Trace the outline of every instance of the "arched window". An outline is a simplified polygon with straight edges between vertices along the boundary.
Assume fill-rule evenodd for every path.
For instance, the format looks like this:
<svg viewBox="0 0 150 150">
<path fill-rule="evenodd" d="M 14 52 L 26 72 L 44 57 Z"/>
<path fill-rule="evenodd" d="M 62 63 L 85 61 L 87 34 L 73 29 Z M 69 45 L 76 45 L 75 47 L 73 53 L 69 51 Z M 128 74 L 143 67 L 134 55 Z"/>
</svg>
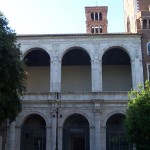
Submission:
<svg viewBox="0 0 150 150">
<path fill-rule="evenodd" d="M 147 27 L 147 20 L 145 18 L 143 21 L 143 29 L 146 29 Z"/>
<path fill-rule="evenodd" d="M 95 13 L 95 20 L 98 20 L 98 13 Z"/>
<path fill-rule="evenodd" d="M 100 11 L 99 16 L 99 20 L 102 20 L 102 13 Z"/>
<path fill-rule="evenodd" d="M 91 20 L 94 20 L 94 13 L 92 11 L 91 16 Z"/>
<path fill-rule="evenodd" d="M 102 26 L 99 27 L 100 33 L 102 33 Z"/>
<path fill-rule="evenodd" d="M 94 26 L 92 26 L 91 29 L 91 33 L 94 33 Z"/>
<path fill-rule="evenodd" d="M 150 55 L 150 42 L 148 42 L 147 45 L 147 55 Z"/>
<path fill-rule="evenodd" d="M 95 30 L 96 28 L 96 33 L 98 33 L 98 26 L 96 26 L 96 27 Z"/>
</svg>

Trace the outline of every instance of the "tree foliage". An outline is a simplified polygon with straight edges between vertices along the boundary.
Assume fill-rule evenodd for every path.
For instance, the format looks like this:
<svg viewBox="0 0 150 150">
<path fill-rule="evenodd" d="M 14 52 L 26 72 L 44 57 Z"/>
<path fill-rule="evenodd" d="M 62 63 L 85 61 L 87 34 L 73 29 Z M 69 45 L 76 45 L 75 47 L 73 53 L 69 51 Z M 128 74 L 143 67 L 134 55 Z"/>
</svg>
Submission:
<svg viewBox="0 0 150 150">
<path fill-rule="evenodd" d="M 150 150 L 150 85 L 149 81 L 146 81 L 145 84 L 145 89 L 143 86 L 139 86 L 137 90 L 134 90 L 129 93 L 129 100 L 127 110 L 126 122 L 126 126 L 127 132 L 131 141 L 136 147 L 137 150 Z"/>
<path fill-rule="evenodd" d="M 19 112 L 21 111 L 21 105 L 20 96 L 21 96 L 24 89 L 23 85 L 24 79 L 24 66 L 22 61 L 21 60 L 21 53 L 18 45 L 16 39 L 16 33 L 9 27 L 8 26 L 8 21 L 2 13 L 0 11 L 0 123 L 8 118 L 10 122 L 14 120 Z"/>
</svg>

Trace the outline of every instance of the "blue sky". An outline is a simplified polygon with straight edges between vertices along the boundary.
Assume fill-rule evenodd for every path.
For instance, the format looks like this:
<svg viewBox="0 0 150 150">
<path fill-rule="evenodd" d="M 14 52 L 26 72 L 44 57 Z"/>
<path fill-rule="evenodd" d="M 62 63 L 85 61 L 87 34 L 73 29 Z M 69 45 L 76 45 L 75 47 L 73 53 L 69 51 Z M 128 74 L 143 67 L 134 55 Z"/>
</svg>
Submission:
<svg viewBox="0 0 150 150">
<path fill-rule="evenodd" d="M 42 34 L 75 33 L 86 33 L 85 14 L 85 7 L 88 6 L 100 6 L 98 5 L 104 6 L 108 6 L 108 32 L 124 32 L 124 21 L 123 16 L 124 18 L 123 9 L 123 0 L 0 0 L 0 12 L 1 10 L 9 21 L 9 26 L 13 29 L 14 29 L 17 34 Z"/>
</svg>

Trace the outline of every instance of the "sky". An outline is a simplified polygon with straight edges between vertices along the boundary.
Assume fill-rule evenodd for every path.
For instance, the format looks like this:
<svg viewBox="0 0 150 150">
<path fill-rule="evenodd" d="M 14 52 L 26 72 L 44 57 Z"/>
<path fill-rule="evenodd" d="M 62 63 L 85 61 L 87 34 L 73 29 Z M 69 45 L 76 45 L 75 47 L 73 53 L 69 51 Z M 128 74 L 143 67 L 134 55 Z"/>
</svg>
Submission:
<svg viewBox="0 0 150 150">
<path fill-rule="evenodd" d="M 0 0 L 0 9 L 8 20 L 9 22 L 9 26 L 18 34 L 57 34 L 66 33 L 64 34 L 71 33 L 86 33 L 86 28 L 85 7 L 88 6 L 108 6 L 108 31 L 109 33 L 124 32 L 124 23 L 123 4 L 123 0 Z"/>
</svg>

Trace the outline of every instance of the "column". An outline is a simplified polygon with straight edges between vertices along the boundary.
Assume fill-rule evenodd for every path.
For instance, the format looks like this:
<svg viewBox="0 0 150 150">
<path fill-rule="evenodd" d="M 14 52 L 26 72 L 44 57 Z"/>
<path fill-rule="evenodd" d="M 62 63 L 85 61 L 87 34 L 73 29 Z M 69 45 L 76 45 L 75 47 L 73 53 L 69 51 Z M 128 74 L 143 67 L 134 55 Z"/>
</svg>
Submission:
<svg viewBox="0 0 150 150">
<path fill-rule="evenodd" d="M 16 131 L 15 129 L 16 135 L 16 141 L 15 144 L 16 142 L 15 146 L 15 150 L 20 150 L 20 146 L 21 138 L 21 126 L 16 126 Z"/>
<path fill-rule="evenodd" d="M 135 59 L 131 61 L 132 75 L 132 81 L 133 89 L 136 89 L 139 84 L 140 84 L 144 85 L 143 72 L 142 60 L 139 60 L 139 58 L 135 58 Z"/>
<path fill-rule="evenodd" d="M 102 65 L 101 61 L 97 59 L 98 60 L 92 60 L 91 63 L 92 79 L 92 92 L 101 92 L 102 90 Z"/>
<path fill-rule="evenodd" d="M 52 118 L 52 123 L 51 134 L 52 132 L 51 136 L 52 140 L 51 139 L 52 142 L 50 146 L 51 148 L 51 150 L 55 150 L 56 142 L 56 118 Z"/>
<path fill-rule="evenodd" d="M 58 149 L 61 150 L 62 150 L 62 145 L 63 139 L 62 135 L 63 137 L 62 133 L 63 135 L 63 130 L 62 126 L 59 126 L 58 129 Z"/>
<path fill-rule="evenodd" d="M 100 126 L 100 111 L 97 107 L 94 111 L 95 115 L 94 113 L 95 117 L 95 150 L 101 150 L 101 141 L 100 128 L 101 124 Z"/>
<path fill-rule="evenodd" d="M 143 20 L 144 19 L 140 18 L 141 29 L 143 29 Z"/>
<path fill-rule="evenodd" d="M 51 144 L 52 146 L 51 137 L 51 128 L 52 127 L 48 126 L 46 128 L 46 150 L 51 150 Z"/>
<path fill-rule="evenodd" d="M 95 150 L 95 139 L 94 141 L 95 137 L 94 138 L 95 135 L 95 128 L 94 127 L 90 127 L 90 150 Z"/>
<path fill-rule="evenodd" d="M 102 144 L 101 148 L 102 150 L 106 150 L 106 126 L 101 126 L 101 144 Z"/>
<path fill-rule="evenodd" d="M 146 19 L 147 23 L 147 29 L 149 29 L 149 19 Z"/>
<path fill-rule="evenodd" d="M 16 134 L 15 129 L 15 122 L 13 122 L 10 124 L 9 133 L 9 139 L 8 146 L 8 150 L 16 150 L 15 143 L 15 132 Z"/>
<path fill-rule="evenodd" d="M 51 67 L 50 71 L 51 69 L 50 75 L 51 73 L 50 77 L 51 75 L 50 84 L 50 88 L 51 92 L 60 92 L 61 90 L 61 62 L 57 60 L 52 60 L 51 63 Z"/>
</svg>

